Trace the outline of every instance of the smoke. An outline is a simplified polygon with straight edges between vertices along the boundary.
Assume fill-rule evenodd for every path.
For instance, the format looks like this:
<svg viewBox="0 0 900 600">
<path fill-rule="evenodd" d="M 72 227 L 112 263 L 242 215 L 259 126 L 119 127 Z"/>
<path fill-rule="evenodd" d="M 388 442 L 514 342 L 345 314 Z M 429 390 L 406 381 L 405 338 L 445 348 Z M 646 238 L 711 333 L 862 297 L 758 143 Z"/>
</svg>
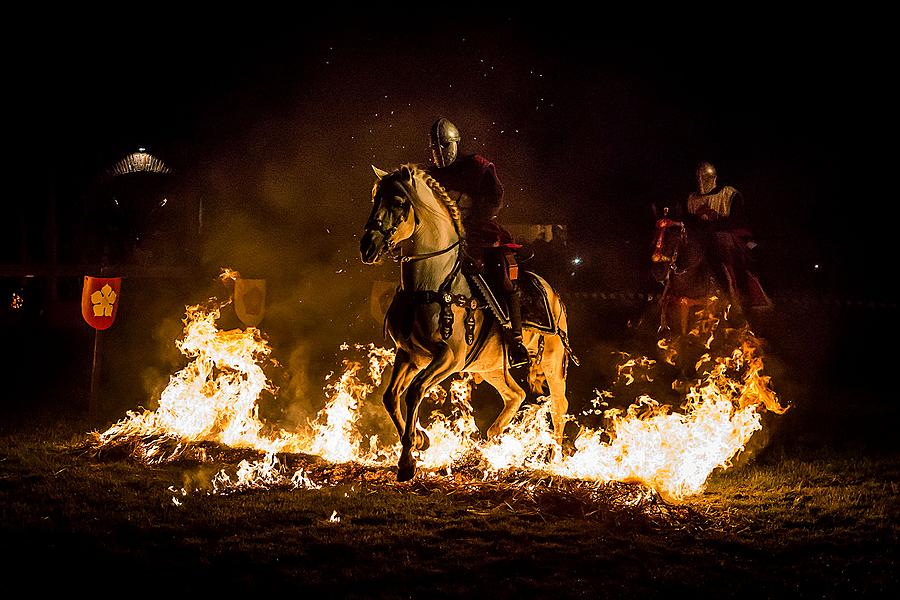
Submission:
<svg viewBox="0 0 900 600">
<path fill-rule="evenodd" d="M 176 318 L 184 304 L 203 299 L 202 293 L 224 265 L 267 282 L 266 316 L 259 326 L 269 337 L 279 369 L 270 369 L 280 391 L 269 416 L 301 423 L 322 406 L 325 375 L 340 364 L 341 343 L 384 343 L 379 312 L 372 309 L 372 291 L 399 279 L 395 265 L 363 266 L 358 257 L 359 237 L 371 207 L 372 163 L 389 171 L 404 162 L 424 162 L 428 127 L 437 115 L 448 116 L 463 132 L 462 153 L 478 152 L 494 162 L 507 191 L 501 223 L 574 221 L 590 231 L 572 229 L 586 255 L 572 283 L 588 289 L 632 289 L 647 251 L 619 241 L 649 223 L 648 205 L 688 191 L 672 184 L 683 170 L 687 184 L 691 170 L 673 158 L 688 154 L 683 145 L 693 131 L 693 118 L 656 97 L 657 90 L 587 59 L 580 62 L 536 45 L 537 39 L 519 39 L 507 27 L 449 36 L 446 31 L 386 34 L 350 29 L 260 46 L 253 58 L 229 71 L 234 80 L 192 120 L 184 133 L 191 143 L 173 144 L 169 157 L 203 205 L 203 222 L 199 237 L 201 270 L 182 290 L 185 301 L 169 303 L 168 318 Z M 155 394 L 170 363 L 174 328 L 156 340 L 162 348 L 158 370 L 146 373 L 146 390 Z M 595 346 L 597 354 L 609 355 L 591 321 L 583 319 L 572 339 L 577 349 Z M 231 327 L 241 325 L 227 307 L 222 322 Z"/>
<path fill-rule="evenodd" d="M 424 162 L 428 126 L 439 113 L 449 115 L 466 134 L 463 151 L 491 154 L 502 145 L 499 130 L 513 132 L 514 126 L 492 126 L 494 112 L 464 89 L 453 90 L 428 57 L 410 57 L 393 69 L 380 68 L 377 56 L 354 55 L 355 65 L 335 56 L 332 70 L 320 64 L 297 76 L 278 102 L 267 101 L 260 89 L 232 99 L 233 105 L 209 118 L 220 127 L 208 126 L 200 154 L 190 158 L 191 172 L 203 197 L 204 214 L 200 258 L 210 279 L 221 266 L 233 267 L 246 278 L 261 278 L 267 281 L 266 315 L 259 327 L 267 334 L 283 372 L 272 375 L 280 389 L 274 416 L 300 424 L 322 407 L 324 375 L 339 367 L 342 342 L 389 344 L 382 336 L 381 314 L 372 307 L 372 292 L 400 278 L 396 265 L 363 266 L 358 255 L 359 238 L 371 208 L 370 195 L 373 179 L 370 163 L 389 170 L 404 162 Z M 497 158 L 502 178 L 506 171 L 510 202 L 519 214 L 540 212 L 523 207 L 527 195 L 515 192 L 523 187 L 512 174 L 530 162 L 528 143 L 521 139 L 508 170 Z M 514 89 L 494 98 L 497 104 L 510 103 Z M 382 49 L 381 58 L 391 53 Z"/>
</svg>

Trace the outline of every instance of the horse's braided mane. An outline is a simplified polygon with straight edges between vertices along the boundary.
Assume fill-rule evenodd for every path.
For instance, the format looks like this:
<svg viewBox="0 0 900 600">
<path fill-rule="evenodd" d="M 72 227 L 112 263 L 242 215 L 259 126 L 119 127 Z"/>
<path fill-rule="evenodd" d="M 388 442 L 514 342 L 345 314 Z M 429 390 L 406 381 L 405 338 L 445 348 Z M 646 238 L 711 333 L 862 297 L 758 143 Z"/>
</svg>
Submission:
<svg viewBox="0 0 900 600">
<path fill-rule="evenodd" d="M 414 176 L 419 175 L 426 185 L 430 188 L 437 198 L 443 204 L 451 218 L 457 233 L 460 238 L 465 238 L 465 230 L 462 221 L 461 211 L 456 201 L 452 199 L 442 185 L 422 168 L 415 164 L 407 164 L 406 166 L 410 169 Z"/>
</svg>

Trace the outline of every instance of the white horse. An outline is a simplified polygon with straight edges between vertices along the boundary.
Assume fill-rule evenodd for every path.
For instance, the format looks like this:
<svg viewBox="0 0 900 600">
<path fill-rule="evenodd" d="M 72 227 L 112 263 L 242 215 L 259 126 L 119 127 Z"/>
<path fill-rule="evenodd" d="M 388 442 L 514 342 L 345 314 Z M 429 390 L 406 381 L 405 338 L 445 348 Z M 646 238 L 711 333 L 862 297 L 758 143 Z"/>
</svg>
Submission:
<svg viewBox="0 0 900 600">
<path fill-rule="evenodd" d="M 394 251 L 401 242 L 401 285 L 387 312 L 386 327 L 396 347 L 392 376 L 382 399 L 401 437 L 402 451 L 398 466 L 398 481 L 405 481 L 414 478 L 416 464 L 412 449 L 425 449 L 430 441 L 418 425 L 418 409 L 426 392 L 453 374 L 463 372 L 475 374 L 493 386 L 503 398 L 504 407 L 488 431 L 489 438 L 501 435 L 521 405 L 526 394 L 510 373 L 500 324 L 475 297 L 461 269 L 465 235 L 458 206 L 435 179 L 415 165 L 403 165 L 391 174 L 373 167 L 378 178 L 373 188 L 373 207 L 360 243 L 361 260 L 368 265 L 374 263 L 387 251 Z M 561 444 L 568 402 L 566 396 L 566 372 L 571 353 L 568 347 L 566 311 L 561 299 L 546 281 L 536 278 L 546 293 L 555 333 L 543 333 L 526 325 L 523 331 L 524 343 L 533 357 L 528 378 L 534 383 L 545 379 L 550 391 L 551 412 L 555 436 Z M 399 403 L 406 394 L 406 419 L 402 413 Z"/>
</svg>

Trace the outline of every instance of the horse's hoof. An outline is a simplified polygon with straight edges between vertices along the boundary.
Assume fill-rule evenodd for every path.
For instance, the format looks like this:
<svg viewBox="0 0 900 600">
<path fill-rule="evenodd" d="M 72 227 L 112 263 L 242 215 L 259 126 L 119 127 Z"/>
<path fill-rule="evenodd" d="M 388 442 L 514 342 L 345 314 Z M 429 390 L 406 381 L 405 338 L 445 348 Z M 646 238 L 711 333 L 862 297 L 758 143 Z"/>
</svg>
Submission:
<svg viewBox="0 0 900 600">
<path fill-rule="evenodd" d="M 416 432 L 416 441 L 415 446 L 416 450 L 422 451 L 427 450 L 430 446 L 430 439 L 428 435 L 423 431 L 420 430 Z"/>
<path fill-rule="evenodd" d="M 397 481 L 400 482 L 404 482 L 412 480 L 414 478 L 416 467 L 415 469 L 415 465 L 411 465 L 407 466 L 398 466 Z"/>
<path fill-rule="evenodd" d="M 501 436 L 505 428 L 495 426 L 491 426 L 488 430 L 486 435 L 488 440 L 495 440 Z"/>
</svg>

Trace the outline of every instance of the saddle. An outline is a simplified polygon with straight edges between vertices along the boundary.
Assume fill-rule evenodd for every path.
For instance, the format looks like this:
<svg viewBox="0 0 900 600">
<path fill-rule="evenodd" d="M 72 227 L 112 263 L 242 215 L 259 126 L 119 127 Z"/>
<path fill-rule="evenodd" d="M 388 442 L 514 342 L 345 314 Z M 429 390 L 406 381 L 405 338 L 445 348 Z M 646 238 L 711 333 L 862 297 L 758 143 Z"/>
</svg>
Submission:
<svg viewBox="0 0 900 600">
<path fill-rule="evenodd" d="M 545 289 L 541 284 L 537 275 L 529 271 L 523 271 L 518 279 L 518 283 L 521 294 L 520 302 L 523 328 L 531 328 L 549 334 L 557 334 L 557 329 L 552 317 L 549 301 Z M 482 272 L 465 270 L 464 274 L 473 292 L 489 309 L 504 328 L 508 328 L 510 324 L 509 310 L 505 298 L 497 283 L 490 281 Z"/>
</svg>

